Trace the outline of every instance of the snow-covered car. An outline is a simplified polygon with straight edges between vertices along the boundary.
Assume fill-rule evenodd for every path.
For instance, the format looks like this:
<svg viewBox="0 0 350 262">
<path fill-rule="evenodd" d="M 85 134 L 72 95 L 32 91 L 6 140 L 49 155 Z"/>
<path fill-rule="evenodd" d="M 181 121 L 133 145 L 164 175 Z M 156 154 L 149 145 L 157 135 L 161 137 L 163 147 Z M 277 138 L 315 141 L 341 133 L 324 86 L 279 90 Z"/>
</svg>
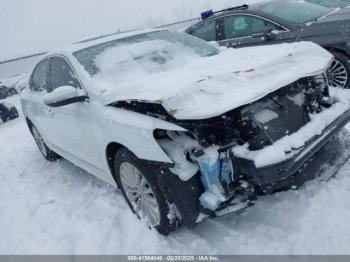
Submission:
<svg viewBox="0 0 350 262">
<path fill-rule="evenodd" d="M 15 94 L 20 94 L 22 91 L 28 84 L 30 74 L 27 72 L 11 77 L 0 82 L 0 99 L 4 99 L 10 96 L 17 95 Z"/>
<path fill-rule="evenodd" d="M 1 100 L 14 95 L 18 93 L 17 92 L 15 88 L 11 87 L 7 87 L 6 85 L 0 84 L 0 100 Z"/>
<path fill-rule="evenodd" d="M 15 106 L 7 102 L 0 102 L 0 124 L 16 118 L 19 116 L 18 112 Z"/>
<path fill-rule="evenodd" d="M 270 193 L 287 185 L 293 187 L 295 177 L 327 142 L 336 135 L 350 119 L 350 91 L 336 88 L 329 90 L 325 73 L 333 58 L 330 53 L 313 43 L 305 42 L 238 49 L 217 48 L 201 40 L 186 34 L 164 30 L 150 30 L 122 33 L 83 41 L 48 53 L 34 68 L 27 88 L 22 92 L 21 103 L 30 130 L 42 154 L 49 160 L 56 160 L 61 156 L 107 182 L 120 187 L 124 196 L 132 211 L 162 234 L 167 234 L 181 225 L 192 226 L 206 216 L 212 217 L 243 208 L 250 205 L 260 193 Z"/>
</svg>

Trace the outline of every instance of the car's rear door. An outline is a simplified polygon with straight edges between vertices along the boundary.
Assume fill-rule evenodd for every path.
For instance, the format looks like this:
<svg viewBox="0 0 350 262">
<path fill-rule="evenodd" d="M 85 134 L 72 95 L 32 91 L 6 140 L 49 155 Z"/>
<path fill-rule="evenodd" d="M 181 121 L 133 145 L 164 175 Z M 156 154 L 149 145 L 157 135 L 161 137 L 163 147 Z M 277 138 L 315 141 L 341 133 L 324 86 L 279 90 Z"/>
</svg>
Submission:
<svg viewBox="0 0 350 262">
<path fill-rule="evenodd" d="M 52 109 L 43 103 L 43 99 L 47 91 L 49 84 L 48 71 L 49 73 L 49 59 L 47 58 L 38 63 L 34 69 L 29 82 L 29 88 L 21 98 L 22 104 L 23 109 L 29 119 L 36 127 L 46 142 L 50 143 L 52 139 L 52 126 L 50 122 L 51 120 Z"/>
<path fill-rule="evenodd" d="M 232 15 L 228 15 L 220 18 L 220 22 L 217 23 L 222 27 L 222 38 L 218 41 L 220 45 L 223 45 L 229 47 L 240 47 L 271 44 L 277 43 L 283 41 L 284 35 L 283 37 L 284 32 L 289 31 L 276 23 L 261 17 L 255 15 L 249 14 L 234 14 Z M 277 33 L 270 36 L 264 35 L 270 31 Z"/>
</svg>

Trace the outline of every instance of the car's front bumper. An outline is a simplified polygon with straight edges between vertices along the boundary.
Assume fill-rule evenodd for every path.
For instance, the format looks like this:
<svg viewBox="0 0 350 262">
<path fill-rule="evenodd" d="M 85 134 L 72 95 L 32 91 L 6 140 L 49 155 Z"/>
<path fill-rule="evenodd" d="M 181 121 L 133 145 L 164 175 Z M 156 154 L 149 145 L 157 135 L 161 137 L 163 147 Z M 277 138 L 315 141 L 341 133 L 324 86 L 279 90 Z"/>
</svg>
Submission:
<svg viewBox="0 0 350 262">
<path fill-rule="evenodd" d="M 299 185 L 304 180 L 312 179 L 314 177 L 310 174 L 302 174 L 304 169 L 307 169 L 310 163 L 314 160 L 314 156 L 333 138 L 335 137 L 350 120 L 350 109 L 331 123 L 327 128 L 323 130 L 322 134 L 315 137 L 311 140 L 291 158 L 277 164 L 266 166 L 261 168 L 257 168 L 252 160 L 246 159 L 232 155 L 233 164 L 236 170 L 241 174 L 251 179 L 255 184 L 261 188 L 264 193 L 269 193 L 290 186 Z"/>
</svg>

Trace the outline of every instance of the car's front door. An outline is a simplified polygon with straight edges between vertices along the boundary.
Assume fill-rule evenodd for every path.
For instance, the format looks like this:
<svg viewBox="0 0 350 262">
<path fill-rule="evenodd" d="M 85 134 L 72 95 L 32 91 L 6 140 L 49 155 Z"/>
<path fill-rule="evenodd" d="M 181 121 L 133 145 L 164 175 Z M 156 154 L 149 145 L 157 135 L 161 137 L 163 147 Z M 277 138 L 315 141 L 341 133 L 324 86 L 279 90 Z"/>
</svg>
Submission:
<svg viewBox="0 0 350 262">
<path fill-rule="evenodd" d="M 52 112 L 50 123 L 52 124 L 52 135 L 51 142 L 56 147 L 68 154 L 72 158 L 73 161 L 78 159 L 86 164 L 92 165 L 96 167 L 101 165 L 101 159 L 92 130 L 92 112 L 91 103 L 87 102 L 80 102 L 63 106 L 51 108 Z M 72 86 L 78 89 L 83 89 L 82 85 L 72 67 L 66 58 L 59 56 L 55 56 L 50 59 L 50 65 L 49 78 L 50 86 L 47 92 L 51 92 L 57 88 L 63 86 Z"/>
<path fill-rule="evenodd" d="M 222 27 L 222 38 L 218 41 L 220 45 L 231 47 L 239 47 L 271 44 L 275 43 L 282 42 L 284 37 L 283 36 L 286 30 L 277 24 L 260 17 L 252 15 L 244 14 L 234 14 L 236 15 L 231 15 L 220 18 L 220 23 L 219 23 Z"/>
</svg>

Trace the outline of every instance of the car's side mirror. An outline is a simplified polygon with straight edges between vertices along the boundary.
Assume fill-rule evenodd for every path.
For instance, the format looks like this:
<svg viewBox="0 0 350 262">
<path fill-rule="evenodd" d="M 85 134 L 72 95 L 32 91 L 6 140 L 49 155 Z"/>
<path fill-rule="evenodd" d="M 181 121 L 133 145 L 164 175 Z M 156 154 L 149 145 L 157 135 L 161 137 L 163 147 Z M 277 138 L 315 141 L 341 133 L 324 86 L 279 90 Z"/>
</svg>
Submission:
<svg viewBox="0 0 350 262">
<path fill-rule="evenodd" d="M 51 107 L 57 107 L 64 106 L 69 104 L 87 101 L 88 98 L 84 92 L 72 86 L 60 86 L 51 92 L 46 94 L 45 95 L 43 99 L 43 100 L 45 104 Z"/>
</svg>

